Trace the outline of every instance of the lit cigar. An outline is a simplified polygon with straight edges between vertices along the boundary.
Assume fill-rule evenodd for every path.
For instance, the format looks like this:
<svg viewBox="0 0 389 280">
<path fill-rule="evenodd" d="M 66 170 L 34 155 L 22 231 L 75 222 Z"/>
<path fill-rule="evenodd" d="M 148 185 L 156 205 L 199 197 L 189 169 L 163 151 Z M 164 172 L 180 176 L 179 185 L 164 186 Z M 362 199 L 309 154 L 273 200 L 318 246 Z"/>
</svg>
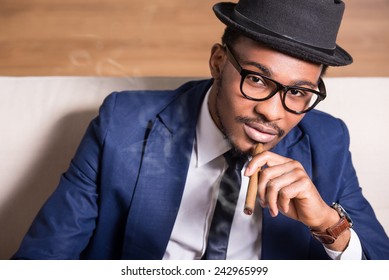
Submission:
<svg viewBox="0 0 389 280">
<path fill-rule="evenodd" d="M 254 175 L 250 176 L 247 192 L 246 197 L 244 211 L 245 214 L 250 215 L 254 212 L 255 203 L 257 195 L 258 189 L 258 183 L 259 169 L 258 172 L 253 174 Z M 255 146 L 255 150 L 253 156 L 254 156 L 263 152 L 263 144 L 259 143 Z"/>
</svg>

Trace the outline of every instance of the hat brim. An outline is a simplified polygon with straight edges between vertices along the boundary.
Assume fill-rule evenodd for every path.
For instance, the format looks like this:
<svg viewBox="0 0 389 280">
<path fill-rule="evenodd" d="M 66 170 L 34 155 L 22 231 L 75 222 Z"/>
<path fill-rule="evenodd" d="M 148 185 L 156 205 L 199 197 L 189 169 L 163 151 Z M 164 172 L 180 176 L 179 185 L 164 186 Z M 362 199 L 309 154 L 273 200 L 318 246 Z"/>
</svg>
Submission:
<svg viewBox="0 0 389 280">
<path fill-rule="evenodd" d="M 331 66 L 343 66 L 351 64 L 353 60 L 350 54 L 337 45 L 331 54 L 324 52 L 292 40 L 256 32 L 234 21 L 232 17 L 236 3 L 222 2 L 214 5 L 213 9 L 217 17 L 226 25 L 240 32 L 247 37 L 255 41 L 260 42 L 278 51 L 306 61 Z"/>
</svg>

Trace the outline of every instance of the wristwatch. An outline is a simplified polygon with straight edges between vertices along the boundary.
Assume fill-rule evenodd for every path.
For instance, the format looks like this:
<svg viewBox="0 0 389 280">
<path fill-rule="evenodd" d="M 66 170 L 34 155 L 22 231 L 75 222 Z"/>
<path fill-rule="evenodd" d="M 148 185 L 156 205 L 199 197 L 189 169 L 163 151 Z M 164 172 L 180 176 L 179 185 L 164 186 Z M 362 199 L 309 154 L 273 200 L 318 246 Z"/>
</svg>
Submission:
<svg viewBox="0 0 389 280">
<path fill-rule="evenodd" d="M 352 227 L 353 223 L 353 222 L 349 215 L 348 214 L 340 204 L 334 202 L 331 206 L 331 207 L 337 211 L 340 217 L 340 220 L 334 225 L 321 232 L 317 231 L 315 231 L 311 229 L 311 233 L 315 239 L 319 241 L 324 244 L 330 244 L 334 243 L 337 238 L 346 230 Z"/>
</svg>

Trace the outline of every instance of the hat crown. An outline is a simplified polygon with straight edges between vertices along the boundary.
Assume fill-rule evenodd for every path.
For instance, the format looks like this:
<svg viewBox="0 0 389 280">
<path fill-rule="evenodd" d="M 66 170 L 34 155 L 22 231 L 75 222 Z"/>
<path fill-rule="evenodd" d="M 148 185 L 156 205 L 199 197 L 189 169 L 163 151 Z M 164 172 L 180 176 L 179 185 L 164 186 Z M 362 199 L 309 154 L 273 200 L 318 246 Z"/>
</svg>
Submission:
<svg viewBox="0 0 389 280">
<path fill-rule="evenodd" d="M 240 0 L 236 5 L 233 16 L 237 21 L 241 20 L 251 22 L 253 28 L 264 29 L 289 39 L 311 46 L 324 49 L 331 50 L 336 49 L 336 39 L 343 15 L 345 7 L 344 3 L 339 0 Z"/>
</svg>

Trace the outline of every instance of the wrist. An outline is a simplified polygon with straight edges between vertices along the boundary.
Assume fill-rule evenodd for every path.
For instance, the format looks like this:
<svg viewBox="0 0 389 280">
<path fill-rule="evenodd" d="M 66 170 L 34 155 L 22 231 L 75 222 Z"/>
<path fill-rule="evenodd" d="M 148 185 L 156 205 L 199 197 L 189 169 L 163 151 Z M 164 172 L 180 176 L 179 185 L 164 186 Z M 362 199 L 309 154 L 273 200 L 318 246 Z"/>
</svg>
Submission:
<svg viewBox="0 0 389 280">
<path fill-rule="evenodd" d="M 313 226 L 309 226 L 309 228 L 311 231 L 318 232 L 322 232 L 334 225 L 340 220 L 340 217 L 336 210 L 329 206 L 328 207 L 328 211 L 322 216 L 324 217 L 322 222 L 320 224 Z"/>
<path fill-rule="evenodd" d="M 310 228 L 312 235 L 323 244 L 327 245 L 336 243 L 337 245 L 336 247 L 342 248 L 344 249 L 347 245 L 348 241 L 350 237 L 350 232 L 349 230 L 352 226 L 352 220 L 344 209 L 339 205 L 339 204 L 335 203 L 331 206 L 333 211 L 328 215 L 328 219 L 319 226 L 313 227 Z M 339 236 L 343 238 L 339 238 L 340 242 L 336 242 Z"/>
</svg>

